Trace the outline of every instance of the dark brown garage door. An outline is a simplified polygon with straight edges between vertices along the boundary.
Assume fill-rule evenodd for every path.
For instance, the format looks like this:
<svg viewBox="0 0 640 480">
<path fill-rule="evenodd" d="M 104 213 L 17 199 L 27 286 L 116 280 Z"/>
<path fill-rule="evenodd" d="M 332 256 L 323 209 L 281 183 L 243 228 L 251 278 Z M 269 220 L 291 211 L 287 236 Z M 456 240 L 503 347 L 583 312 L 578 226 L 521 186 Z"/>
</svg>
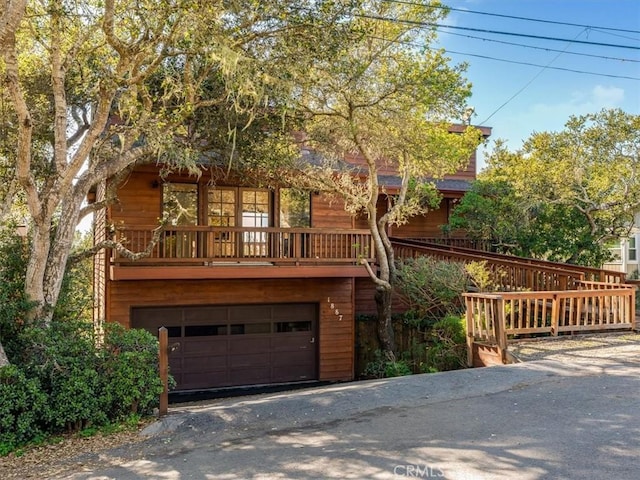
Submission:
<svg viewBox="0 0 640 480">
<path fill-rule="evenodd" d="M 133 328 L 144 328 L 157 335 L 158 328 L 163 326 L 168 329 L 170 345 L 179 343 L 179 348 L 169 355 L 170 371 L 177 383 L 176 390 L 187 390 L 249 385 L 304 381 L 317 379 L 317 304 L 269 304 L 260 305 L 205 306 L 133 308 L 131 315 Z"/>
</svg>

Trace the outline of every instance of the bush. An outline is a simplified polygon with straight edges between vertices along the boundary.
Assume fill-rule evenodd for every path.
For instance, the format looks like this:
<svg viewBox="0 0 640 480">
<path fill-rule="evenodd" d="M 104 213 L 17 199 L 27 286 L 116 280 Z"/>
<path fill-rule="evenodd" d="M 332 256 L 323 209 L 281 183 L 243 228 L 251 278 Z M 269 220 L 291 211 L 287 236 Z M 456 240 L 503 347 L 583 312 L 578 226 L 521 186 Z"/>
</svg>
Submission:
<svg viewBox="0 0 640 480">
<path fill-rule="evenodd" d="M 400 299 L 410 311 L 414 312 L 417 318 L 423 320 L 437 320 L 448 314 L 462 314 L 464 310 L 464 305 L 461 294 L 468 290 L 469 279 L 463 265 L 456 263 L 442 261 L 426 256 L 415 258 L 410 258 L 398 262 L 395 287 Z"/>
<path fill-rule="evenodd" d="M 427 348 L 426 355 L 426 360 L 421 369 L 424 373 L 431 372 L 453 370 L 466 367 L 467 350 L 466 337 L 463 317 L 449 315 L 433 325 L 431 333 L 430 344 Z"/>
<path fill-rule="evenodd" d="M 96 341 L 91 325 L 81 322 L 54 320 L 49 327 L 38 326 L 26 328 L 23 334 L 26 346 L 18 360 L 29 376 L 38 380 L 49 398 L 49 407 L 44 416 L 46 430 L 51 433 L 78 430 L 92 424 L 101 424 L 106 422 L 107 418 L 100 408 L 98 361 Z"/>
<path fill-rule="evenodd" d="M 104 411 L 110 419 L 121 419 L 126 418 L 132 414 L 150 414 L 158 402 L 163 386 L 159 376 L 158 365 L 158 341 L 154 336 L 145 330 L 137 329 L 128 330 L 118 324 L 106 324 L 101 366 L 102 386 L 102 402 Z"/>
<path fill-rule="evenodd" d="M 102 426 L 129 418 L 134 414 L 150 414 L 157 403 L 163 387 L 158 372 L 158 341 L 149 332 L 135 329 L 127 330 L 118 325 L 107 325 L 102 344 L 95 336 L 92 326 L 84 322 L 54 320 L 49 327 L 28 327 L 23 329 L 21 342 L 26 348 L 14 359 L 17 364 L 0 368 L 0 409 L 1 421 L 0 448 L 4 453 L 44 436 Z"/>
<path fill-rule="evenodd" d="M 403 360 L 390 361 L 386 359 L 381 351 L 377 350 L 374 355 L 375 359 L 367 364 L 362 374 L 367 378 L 387 378 L 410 375 L 412 374 L 410 366 Z"/>
<path fill-rule="evenodd" d="M 23 444 L 41 437 L 44 433 L 40 416 L 46 409 L 47 403 L 47 396 L 42 390 L 38 381 L 33 378 L 27 378 L 22 370 L 18 366 L 11 365 L 0 368 L 0 456 L 4 455 Z"/>
</svg>

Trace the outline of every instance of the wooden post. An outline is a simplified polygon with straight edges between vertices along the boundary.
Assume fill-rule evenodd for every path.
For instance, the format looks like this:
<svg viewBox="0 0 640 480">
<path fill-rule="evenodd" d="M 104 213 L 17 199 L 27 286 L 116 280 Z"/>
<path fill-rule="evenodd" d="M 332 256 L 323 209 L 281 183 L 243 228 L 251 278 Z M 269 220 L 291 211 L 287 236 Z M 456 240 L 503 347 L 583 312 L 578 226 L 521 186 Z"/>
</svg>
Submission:
<svg viewBox="0 0 640 480">
<path fill-rule="evenodd" d="M 497 301 L 497 314 L 494 318 L 494 333 L 496 340 L 499 354 L 502 364 L 506 364 L 506 358 L 507 342 L 506 338 L 505 311 L 505 303 L 503 298 L 499 298 Z"/>
<path fill-rule="evenodd" d="M 164 417 L 168 412 L 168 355 L 169 351 L 168 346 L 168 333 L 166 327 L 160 327 L 159 332 L 159 371 L 162 383 L 163 383 L 163 390 L 160 396 L 159 409 L 159 415 Z"/>
<path fill-rule="evenodd" d="M 551 323 L 551 332 L 552 336 L 558 336 L 559 320 L 560 313 L 559 308 L 559 301 L 556 294 L 554 294 L 552 300 Z"/>
<path fill-rule="evenodd" d="M 463 297 L 465 297 L 466 311 L 466 329 L 467 351 L 467 367 L 473 367 L 473 351 L 474 337 L 475 331 L 473 324 L 473 302 L 471 298 L 463 294 Z"/>
</svg>

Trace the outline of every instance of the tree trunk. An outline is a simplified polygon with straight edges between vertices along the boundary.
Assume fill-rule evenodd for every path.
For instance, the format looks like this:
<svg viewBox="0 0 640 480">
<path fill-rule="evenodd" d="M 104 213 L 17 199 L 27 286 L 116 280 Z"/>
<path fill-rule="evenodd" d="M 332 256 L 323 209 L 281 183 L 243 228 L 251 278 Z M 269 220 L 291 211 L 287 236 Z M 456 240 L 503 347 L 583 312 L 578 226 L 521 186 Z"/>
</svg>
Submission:
<svg viewBox="0 0 640 480">
<path fill-rule="evenodd" d="M 0 368 L 9 365 L 10 363 L 2 345 L 1 340 L 0 342 Z"/>
<path fill-rule="evenodd" d="M 392 290 L 380 285 L 376 286 L 375 300 L 378 314 L 377 323 L 377 331 L 381 349 L 386 360 L 396 362 L 395 349 L 395 338 L 392 321 Z"/>
<path fill-rule="evenodd" d="M 28 300 L 35 303 L 34 309 L 29 310 L 28 319 L 32 321 L 39 320 L 47 320 L 47 309 L 45 300 L 44 283 L 45 273 L 50 258 L 48 258 L 51 244 L 50 229 L 51 223 L 41 219 L 37 219 L 32 227 L 31 249 L 27 266 L 25 284 L 25 293 Z"/>
</svg>

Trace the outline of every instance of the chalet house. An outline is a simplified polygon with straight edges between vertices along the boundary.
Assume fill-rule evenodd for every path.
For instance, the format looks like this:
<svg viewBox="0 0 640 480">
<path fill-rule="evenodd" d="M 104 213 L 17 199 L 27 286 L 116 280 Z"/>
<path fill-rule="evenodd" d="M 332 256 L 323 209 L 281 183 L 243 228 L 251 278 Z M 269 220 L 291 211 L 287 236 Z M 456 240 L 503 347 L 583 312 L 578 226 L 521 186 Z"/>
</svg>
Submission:
<svg viewBox="0 0 640 480">
<path fill-rule="evenodd" d="M 345 381 L 354 379 L 354 316 L 374 313 L 373 285 L 359 259 L 365 258 L 374 263 L 366 221 L 351 216 L 338 204 L 317 193 L 300 194 L 290 188 L 261 189 L 240 178 L 223 181 L 207 170 L 198 178 L 177 173 L 161 179 L 157 165 L 138 166 L 118 188 L 119 201 L 94 221 L 97 241 L 105 237 L 107 228 L 115 229 L 115 236 L 133 250 L 144 250 L 163 215 L 169 220 L 150 256 L 134 262 L 111 250 L 99 254 L 95 261 L 96 318 L 132 327 L 145 328 L 155 333 L 160 326 L 168 328 L 169 344 L 180 344 L 169 356 L 170 370 L 180 391 L 250 385 L 313 381 Z M 446 223 L 453 204 L 464 194 L 475 177 L 476 161 L 474 154 L 467 168 L 437 183 L 443 197 L 439 208 L 389 232 L 396 237 L 440 237 L 440 226 Z M 393 193 L 393 176 L 386 177 L 386 193 Z M 386 209 L 386 196 L 380 195 L 380 210 Z M 486 137 L 491 129 L 483 128 Z"/>
</svg>

